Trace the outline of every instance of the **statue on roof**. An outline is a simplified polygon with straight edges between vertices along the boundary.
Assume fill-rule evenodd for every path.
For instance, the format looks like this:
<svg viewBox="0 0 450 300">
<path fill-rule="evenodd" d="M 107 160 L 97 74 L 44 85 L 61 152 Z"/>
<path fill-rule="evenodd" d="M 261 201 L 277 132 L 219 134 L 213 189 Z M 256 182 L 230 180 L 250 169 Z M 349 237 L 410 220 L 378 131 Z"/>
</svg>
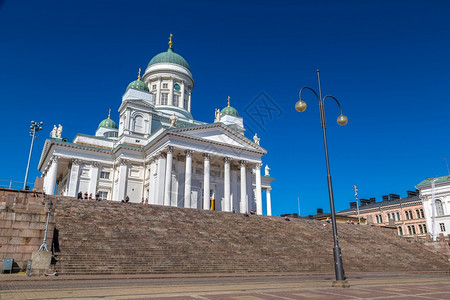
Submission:
<svg viewBox="0 0 450 300">
<path fill-rule="evenodd" d="M 219 122 L 220 122 L 221 114 L 220 110 L 219 109 L 215 109 L 215 116 L 214 123 Z"/>
<path fill-rule="evenodd" d="M 266 163 L 265 171 L 265 175 L 263 176 L 270 176 L 269 171 L 270 169 L 268 165 Z"/>
<path fill-rule="evenodd" d="M 171 123 L 170 127 L 176 127 L 177 121 L 178 119 L 174 113 L 169 119 L 170 119 Z"/>
<path fill-rule="evenodd" d="M 255 144 L 260 145 L 260 139 L 257 135 L 257 134 L 256 132 L 253 138 L 254 143 L 257 143 Z"/>
<path fill-rule="evenodd" d="M 59 124 L 57 129 L 56 132 L 56 138 L 57 138 L 61 139 L 62 137 L 62 132 L 63 128 L 61 124 Z"/>
<path fill-rule="evenodd" d="M 52 138 L 56 138 L 57 136 L 57 128 L 55 124 L 50 134 L 51 139 Z"/>
</svg>

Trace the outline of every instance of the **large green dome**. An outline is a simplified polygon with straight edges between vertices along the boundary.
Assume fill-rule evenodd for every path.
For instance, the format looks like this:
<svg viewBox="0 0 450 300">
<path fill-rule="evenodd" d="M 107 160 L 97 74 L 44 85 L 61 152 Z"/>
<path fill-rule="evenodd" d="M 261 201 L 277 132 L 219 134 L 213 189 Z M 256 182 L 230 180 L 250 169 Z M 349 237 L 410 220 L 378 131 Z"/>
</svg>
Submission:
<svg viewBox="0 0 450 300">
<path fill-rule="evenodd" d="M 101 121 L 98 127 L 103 127 L 108 128 L 117 129 L 117 126 L 115 122 L 108 116 L 108 118 L 103 120 L 104 121 Z"/>
<path fill-rule="evenodd" d="M 130 83 L 127 88 L 127 92 L 129 89 L 133 89 L 149 92 L 149 88 L 148 87 L 144 82 L 139 79 L 140 77 L 138 79 Z"/>
<path fill-rule="evenodd" d="M 174 52 L 172 48 L 170 46 L 167 51 L 158 54 L 152 58 L 147 67 L 151 66 L 151 65 L 159 63 L 171 63 L 175 64 L 180 65 L 186 68 L 190 71 L 190 68 L 186 60 L 180 55 Z"/>
</svg>

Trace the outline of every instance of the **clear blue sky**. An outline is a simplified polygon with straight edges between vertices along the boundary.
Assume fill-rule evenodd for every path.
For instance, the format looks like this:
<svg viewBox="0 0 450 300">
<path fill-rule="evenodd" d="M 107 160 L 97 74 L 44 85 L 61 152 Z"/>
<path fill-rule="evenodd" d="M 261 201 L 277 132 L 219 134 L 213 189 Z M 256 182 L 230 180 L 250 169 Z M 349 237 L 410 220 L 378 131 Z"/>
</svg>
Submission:
<svg viewBox="0 0 450 300">
<path fill-rule="evenodd" d="M 72 140 L 77 133 L 94 134 L 99 122 L 107 116 L 108 109 L 112 108 L 112 119 L 118 120 L 118 108 L 127 85 L 136 78 L 139 66 L 144 69 L 154 55 L 167 49 L 168 35 L 173 32 L 174 49 L 189 62 L 196 84 L 193 94 L 192 112 L 195 119 L 210 122 L 214 120 L 214 109 L 225 107 L 227 95 L 248 126 L 247 137 L 255 130 L 261 138 L 261 145 L 270 152 L 262 159 L 271 167 L 271 175 L 276 178 L 272 193 L 274 214 L 297 212 L 297 197 L 300 197 L 301 215 L 314 214 L 317 207 L 329 211 L 323 143 L 317 101 L 312 95 L 305 92 L 304 99 L 310 105 L 304 113 L 297 113 L 294 108 L 301 86 L 309 86 L 317 90 L 316 68 L 320 68 L 323 94 L 331 94 L 339 100 L 350 122 L 344 127 L 338 126 L 335 121 L 340 112 L 332 101 L 326 104 L 331 171 L 337 210 L 346 209 L 354 198 L 352 185 L 358 185 L 361 198 L 376 197 L 379 202 L 382 195 L 392 193 L 403 195 L 426 177 L 447 175 L 447 169 L 444 158 L 450 159 L 449 89 L 450 85 L 450 1 L 220 1 L 86 1 L 0 1 L 0 85 L 3 131 L 0 152 L 0 180 L 23 181 L 30 144 L 29 125 L 30 120 L 44 121 L 44 130 L 38 133 L 31 164 L 30 182 L 38 175 L 37 166 L 42 147 L 54 124 L 64 125 L 63 136 Z M 263 121 L 252 113 L 255 98 L 262 90 L 271 97 L 267 103 L 278 110 Z"/>
</svg>

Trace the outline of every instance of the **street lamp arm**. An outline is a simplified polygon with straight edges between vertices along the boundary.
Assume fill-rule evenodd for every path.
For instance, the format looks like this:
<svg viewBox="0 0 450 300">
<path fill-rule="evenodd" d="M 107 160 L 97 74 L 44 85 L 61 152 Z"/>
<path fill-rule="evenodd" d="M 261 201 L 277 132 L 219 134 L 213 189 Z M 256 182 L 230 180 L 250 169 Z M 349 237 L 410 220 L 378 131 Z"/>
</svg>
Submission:
<svg viewBox="0 0 450 300">
<path fill-rule="evenodd" d="M 313 92 L 317 98 L 320 103 L 320 98 L 319 96 L 312 88 L 305 86 L 306 87 L 302 87 L 299 92 L 299 100 L 301 100 L 301 94 L 303 90 L 303 89 L 307 89 Z"/>
<path fill-rule="evenodd" d="M 334 96 L 330 95 L 326 95 L 323 99 L 323 103 L 325 103 L 325 99 L 328 98 L 330 98 L 334 99 L 338 106 L 340 110 L 340 114 L 342 115 L 342 111 L 341 106 L 339 102 Z"/>
</svg>

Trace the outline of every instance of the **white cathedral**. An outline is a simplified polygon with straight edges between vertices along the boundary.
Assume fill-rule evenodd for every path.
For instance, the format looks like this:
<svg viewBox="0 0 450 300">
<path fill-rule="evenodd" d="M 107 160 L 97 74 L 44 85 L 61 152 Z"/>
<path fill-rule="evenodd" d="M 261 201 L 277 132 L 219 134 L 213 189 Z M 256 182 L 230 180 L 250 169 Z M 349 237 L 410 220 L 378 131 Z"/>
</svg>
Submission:
<svg viewBox="0 0 450 300">
<path fill-rule="evenodd" d="M 151 59 L 143 76 L 128 85 L 118 110 L 120 114 L 118 126 L 110 117 L 101 121 L 94 135 L 77 134 L 72 142 L 61 138 L 61 127 L 52 131 L 51 138 L 46 140 L 38 165 L 45 193 L 75 197 L 79 193 L 97 195 L 100 199 L 118 201 L 128 199 L 132 202 L 142 202 L 157 205 L 246 213 L 255 210 L 260 216 L 263 212 L 263 189 L 266 195 L 267 215 L 271 215 L 271 183 L 273 179 L 266 164 L 265 175 L 261 176 L 262 156 L 268 152 L 259 145 L 259 138 L 255 135 L 253 141 L 245 137 L 243 122 L 236 109 L 230 106 L 230 97 L 226 107 L 220 111 L 216 109 L 214 123 L 207 123 L 194 120 L 191 114 L 192 91 L 195 83 L 187 61 L 172 49 L 171 34 L 168 51 L 157 54 Z"/>
</svg>

